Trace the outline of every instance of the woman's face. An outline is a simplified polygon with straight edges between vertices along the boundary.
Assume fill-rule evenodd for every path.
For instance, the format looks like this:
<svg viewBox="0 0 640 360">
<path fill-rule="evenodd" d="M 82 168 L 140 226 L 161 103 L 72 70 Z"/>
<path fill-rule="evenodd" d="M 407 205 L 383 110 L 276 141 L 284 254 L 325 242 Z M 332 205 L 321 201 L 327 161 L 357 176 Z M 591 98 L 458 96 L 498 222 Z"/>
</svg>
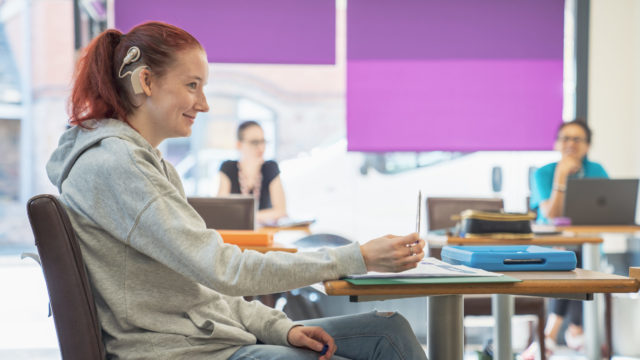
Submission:
<svg viewBox="0 0 640 360">
<path fill-rule="evenodd" d="M 558 134 L 558 137 L 556 141 L 556 150 L 560 151 L 563 157 L 572 157 L 576 159 L 581 160 L 585 157 L 589 149 L 589 143 L 587 143 L 587 134 L 581 126 L 571 124 L 573 125 L 568 125 L 562 128 Z"/>
<path fill-rule="evenodd" d="M 155 136 L 161 140 L 174 137 L 185 137 L 191 135 L 191 128 L 198 112 L 207 112 L 209 109 L 203 89 L 208 77 L 208 64 L 205 52 L 199 48 L 191 48 L 177 53 L 175 63 L 170 66 L 164 76 L 157 78 L 152 78 L 150 85 L 151 95 L 146 98 L 145 103 Z"/>
<path fill-rule="evenodd" d="M 241 154 L 243 159 L 262 159 L 264 155 L 266 144 L 263 131 L 261 127 L 253 125 L 248 127 L 243 130 L 241 135 L 242 139 L 238 143 L 238 148 Z"/>
</svg>

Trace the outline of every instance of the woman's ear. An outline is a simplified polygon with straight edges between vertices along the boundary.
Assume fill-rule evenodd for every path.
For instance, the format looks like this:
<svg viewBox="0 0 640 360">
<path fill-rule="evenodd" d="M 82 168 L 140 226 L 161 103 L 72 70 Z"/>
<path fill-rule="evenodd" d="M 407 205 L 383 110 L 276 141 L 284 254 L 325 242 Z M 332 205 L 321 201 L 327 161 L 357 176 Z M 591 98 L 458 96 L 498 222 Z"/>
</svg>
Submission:
<svg viewBox="0 0 640 360">
<path fill-rule="evenodd" d="M 554 143 L 554 148 L 552 148 L 556 151 L 561 151 L 561 147 L 559 139 L 558 141 L 557 139 Z"/>
<path fill-rule="evenodd" d="M 146 95 L 150 97 L 152 93 L 151 88 L 151 77 L 152 75 L 150 70 L 146 67 L 140 71 L 138 75 L 138 78 L 142 92 Z"/>
</svg>

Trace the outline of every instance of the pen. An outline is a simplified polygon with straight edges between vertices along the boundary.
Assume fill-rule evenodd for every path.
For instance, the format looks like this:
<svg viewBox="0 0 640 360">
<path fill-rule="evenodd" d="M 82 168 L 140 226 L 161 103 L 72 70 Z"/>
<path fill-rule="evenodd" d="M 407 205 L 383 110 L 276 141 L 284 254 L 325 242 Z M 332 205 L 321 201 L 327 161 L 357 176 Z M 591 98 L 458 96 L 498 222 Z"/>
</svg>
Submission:
<svg viewBox="0 0 640 360">
<path fill-rule="evenodd" d="M 324 344 L 322 351 L 321 350 L 320 355 L 325 355 L 327 352 L 329 347 L 328 344 Z"/>
<path fill-rule="evenodd" d="M 420 234 L 420 227 L 421 209 L 421 190 L 419 190 L 418 195 L 417 209 L 416 224 L 416 233 Z"/>
<path fill-rule="evenodd" d="M 420 230 L 421 210 L 421 200 L 422 202 L 421 190 L 419 190 L 418 195 L 417 207 L 416 224 L 416 232 L 419 236 L 420 234 Z M 415 241 L 411 246 L 417 245 L 420 241 Z"/>
</svg>

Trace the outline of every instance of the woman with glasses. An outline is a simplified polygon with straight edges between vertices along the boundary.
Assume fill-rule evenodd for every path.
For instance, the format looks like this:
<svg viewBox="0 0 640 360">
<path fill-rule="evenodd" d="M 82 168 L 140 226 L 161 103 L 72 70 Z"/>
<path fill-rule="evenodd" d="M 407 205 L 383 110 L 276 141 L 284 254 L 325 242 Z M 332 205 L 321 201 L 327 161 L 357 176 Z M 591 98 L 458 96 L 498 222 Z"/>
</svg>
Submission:
<svg viewBox="0 0 640 360">
<path fill-rule="evenodd" d="M 558 162 L 549 164 L 542 167 L 535 172 L 532 180 L 531 209 L 538 212 L 538 223 L 552 223 L 554 218 L 562 216 L 568 179 L 593 178 L 609 178 L 606 172 L 600 164 L 588 160 L 587 156 L 593 134 L 584 120 L 574 120 L 562 124 L 558 130 L 555 147 L 561 154 L 561 158 Z M 584 345 L 582 325 L 582 302 L 562 299 L 550 299 L 550 313 L 545 331 L 545 345 L 549 356 L 556 346 L 556 339 L 566 316 L 570 323 L 565 333 L 565 340 L 568 346 L 576 350 L 581 350 Z M 524 360 L 533 359 L 538 345 L 533 343 L 522 355 Z M 577 250 L 578 267 L 582 266 L 580 252 Z"/>
<path fill-rule="evenodd" d="M 220 168 L 220 183 L 218 197 L 230 194 L 241 194 L 254 196 L 258 204 L 257 222 L 264 224 L 270 224 L 286 216 L 286 204 L 283 186 L 279 176 L 280 171 L 277 163 L 272 160 L 264 161 L 264 155 L 266 143 L 262 127 L 256 121 L 245 121 L 239 125 L 237 132 L 237 147 L 240 153 L 240 159 L 236 161 L 224 161 Z"/>
<path fill-rule="evenodd" d="M 576 120 L 564 123 L 559 127 L 555 148 L 562 154 L 560 161 L 546 165 L 536 171 L 532 180 L 531 208 L 538 211 L 538 222 L 548 223 L 554 218 L 562 216 L 567 182 L 569 178 L 608 178 L 607 173 L 600 164 L 588 160 L 587 155 L 591 142 L 591 131 L 585 122 L 581 120 Z"/>
</svg>

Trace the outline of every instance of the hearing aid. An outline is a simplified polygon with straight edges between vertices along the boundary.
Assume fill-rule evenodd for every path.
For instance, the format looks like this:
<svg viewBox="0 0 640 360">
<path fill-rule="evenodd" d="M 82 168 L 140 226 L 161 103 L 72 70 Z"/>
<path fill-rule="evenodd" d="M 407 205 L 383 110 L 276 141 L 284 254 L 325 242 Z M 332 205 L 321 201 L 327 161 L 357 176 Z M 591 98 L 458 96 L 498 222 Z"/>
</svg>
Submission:
<svg viewBox="0 0 640 360">
<path fill-rule="evenodd" d="M 139 66 L 132 71 L 128 71 L 123 74 L 122 71 L 126 65 L 132 64 L 140 59 L 141 53 L 140 49 L 136 46 L 131 46 L 127 52 L 118 73 L 119 78 L 123 78 L 130 74 L 130 79 L 134 94 L 139 94 L 143 93 L 142 85 L 139 79 L 139 75 L 141 71 L 148 68 L 146 65 Z"/>
</svg>

